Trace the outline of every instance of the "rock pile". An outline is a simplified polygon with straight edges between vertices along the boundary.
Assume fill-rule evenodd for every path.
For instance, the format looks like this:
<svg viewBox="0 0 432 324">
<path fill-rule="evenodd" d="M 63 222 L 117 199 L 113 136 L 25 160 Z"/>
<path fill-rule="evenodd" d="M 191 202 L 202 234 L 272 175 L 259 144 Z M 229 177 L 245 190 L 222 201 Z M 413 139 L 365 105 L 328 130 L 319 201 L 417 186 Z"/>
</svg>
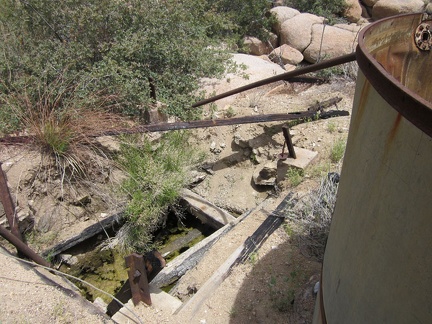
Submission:
<svg viewBox="0 0 432 324">
<path fill-rule="evenodd" d="M 301 62 L 315 63 L 321 60 L 339 56 L 353 52 L 356 48 L 359 31 L 371 21 L 394 15 L 405 13 L 422 12 L 425 7 L 425 0 L 345 0 L 348 6 L 345 12 L 346 24 L 327 25 L 325 18 L 308 13 L 302 13 L 295 9 L 285 6 L 277 6 L 271 9 L 271 13 L 276 17 L 276 22 L 272 28 L 272 36 L 269 42 L 263 42 L 253 37 L 246 37 L 244 43 L 249 50 L 249 54 L 256 55 L 279 65 L 288 71 L 292 69 Z"/>
</svg>

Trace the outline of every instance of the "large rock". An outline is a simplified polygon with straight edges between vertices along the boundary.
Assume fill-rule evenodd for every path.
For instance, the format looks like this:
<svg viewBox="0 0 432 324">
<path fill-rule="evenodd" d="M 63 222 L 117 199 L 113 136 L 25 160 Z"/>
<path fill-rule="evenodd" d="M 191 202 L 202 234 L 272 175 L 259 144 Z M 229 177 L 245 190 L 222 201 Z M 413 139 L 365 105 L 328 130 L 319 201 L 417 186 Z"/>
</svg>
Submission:
<svg viewBox="0 0 432 324">
<path fill-rule="evenodd" d="M 283 44 L 283 45 L 279 47 L 274 49 L 270 54 L 269 56 L 272 61 L 278 64 L 282 63 L 283 65 L 287 64 L 291 64 L 296 65 L 301 62 L 304 58 L 301 52 L 294 48 L 286 44 Z"/>
<path fill-rule="evenodd" d="M 358 0 L 345 0 L 346 6 L 347 4 L 347 8 L 345 11 L 344 15 L 348 21 L 352 22 L 356 22 L 360 20 L 362 17 L 362 8 Z"/>
<path fill-rule="evenodd" d="M 380 0 L 372 7 L 372 19 L 377 20 L 383 18 L 400 14 L 407 13 L 421 12 L 424 7 L 424 0 Z"/>
<path fill-rule="evenodd" d="M 269 186 L 273 186 L 276 184 L 277 178 L 277 167 L 274 163 L 270 162 L 263 167 L 258 168 L 254 171 L 253 176 L 253 180 L 256 185 Z"/>
<path fill-rule="evenodd" d="M 372 7 L 380 0 L 362 0 L 362 2 L 367 6 Z"/>
<path fill-rule="evenodd" d="M 261 55 L 269 54 L 271 51 L 271 47 L 266 43 L 255 37 L 246 36 L 243 42 L 246 49 L 248 50 L 248 54 L 260 56 Z"/>
<path fill-rule="evenodd" d="M 297 15 L 292 18 L 287 20 L 281 25 L 280 38 L 280 43 L 289 45 L 295 48 L 302 53 L 310 44 L 312 39 L 312 26 L 316 24 L 321 24 L 324 22 L 324 18 L 312 14 L 306 13 L 301 14 Z"/>
<path fill-rule="evenodd" d="M 201 89 L 205 90 L 209 96 L 213 93 L 220 94 L 248 84 L 286 72 L 283 68 L 276 64 L 264 60 L 257 56 L 242 54 L 235 54 L 231 57 L 236 64 L 245 66 L 246 69 L 238 73 L 230 73 L 225 76 L 224 80 L 217 79 L 203 78 L 201 81 Z M 219 109 L 232 104 L 235 100 L 237 95 L 233 95 L 226 98 L 218 100 L 215 103 Z"/>
<path fill-rule="evenodd" d="M 348 54 L 355 51 L 357 40 L 357 33 L 344 29 L 332 26 L 317 25 L 312 26 L 312 42 L 303 53 L 305 60 L 311 63 L 314 63 L 321 60 Z"/>
<path fill-rule="evenodd" d="M 271 9 L 270 11 L 276 18 L 276 22 L 272 27 L 273 31 L 277 34 L 279 35 L 281 26 L 283 22 L 294 17 L 295 16 L 300 14 L 301 13 L 297 10 L 289 7 L 283 6 L 279 6 Z"/>
</svg>

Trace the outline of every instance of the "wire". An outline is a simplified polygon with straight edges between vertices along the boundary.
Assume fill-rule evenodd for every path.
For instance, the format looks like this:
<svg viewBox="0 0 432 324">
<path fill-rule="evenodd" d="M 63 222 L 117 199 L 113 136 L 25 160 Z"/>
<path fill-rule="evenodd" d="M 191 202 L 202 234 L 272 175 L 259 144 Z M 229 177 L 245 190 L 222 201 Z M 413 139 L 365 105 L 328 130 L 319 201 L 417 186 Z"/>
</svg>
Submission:
<svg viewBox="0 0 432 324">
<path fill-rule="evenodd" d="M 34 266 L 40 267 L 49 271 L 52 272 L 56 273 L 62 276 L 68 277 L 76 280 L 84 284 L 89 286 L 94 289 L 104 294 L 105 294 L 117 302 L 123 307 L 131 313 L 133 314 L 133 316 L 137 318 L 140 324 L 144 324 L 138 315 L 130 309 L 118 299 L 114 296 L 106 292 L 87 282 L 81 279 L 54 269 L 37 264 L 6 253 L 2 250 L 0 250 L 3 255 L 31 265 Z"/>
</svg>

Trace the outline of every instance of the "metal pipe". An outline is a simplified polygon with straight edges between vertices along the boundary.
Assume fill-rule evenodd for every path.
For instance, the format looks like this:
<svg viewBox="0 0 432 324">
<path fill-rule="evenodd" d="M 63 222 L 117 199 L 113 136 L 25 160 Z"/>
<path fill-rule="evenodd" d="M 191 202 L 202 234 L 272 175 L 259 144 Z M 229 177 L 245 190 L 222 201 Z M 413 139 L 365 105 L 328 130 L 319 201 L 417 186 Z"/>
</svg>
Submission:
<svg viewBox="0 0 432 324">
<path fill-rule="evenodd" d="M 215 96 L 207 99 L 202 100 L 192 105 L 193 108 L 201 106 L 215 101 L 238 93 L 251 89 L 264 85 L 278 81 L 284 80 L 288 80 L 293 78 L 304 74 L 321 70 L 327 68 L 346 63 L 356 60 L 356 52 L 334 58 L 318 63 L 278 75 L 265 79 L 243 86 L 229 91 Z"/>
<path fill-rule="evenodd" d="M 0 200 L 3 206 L 12 234 L 20 240 L 23 241 L 18 225 L 18 219 L 15 213 L 15 207 L 12 199 L 10 193 L 7 183 L 6 176 L 2 168 L 2 162 L 0 162 Z"/>
<path fill-rule="evenodd" d="M 292 141 L 291 134 L 290 134 L 288 126 L 283 126 L 282 129 L 285 140 L 289 153 L 289 157 L 296 159 L 296 155 Z"/>
<path fill-rule="evenodd" d="M 0 225 L 0 235 L 2 236 L 17 248 L 17 250 L 35 262 L 46 267 L 51 267 L 51 266 L 47 261 L 37 254 L 28 246 L 14 235 L 3 227 L 4 226 Z"/>
</svg>

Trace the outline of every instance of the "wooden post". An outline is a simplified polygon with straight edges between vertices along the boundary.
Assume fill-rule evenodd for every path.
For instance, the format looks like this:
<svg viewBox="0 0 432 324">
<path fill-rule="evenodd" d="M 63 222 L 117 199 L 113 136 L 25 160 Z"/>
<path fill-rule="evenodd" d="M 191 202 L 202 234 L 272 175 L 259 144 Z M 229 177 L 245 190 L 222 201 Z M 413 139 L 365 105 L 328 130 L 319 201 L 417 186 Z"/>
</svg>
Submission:
<svg viewBox="0 0 432 324">
<path fill-rule="evenodd" d="M 143 256 L 135 253 L 125 257 L 126 264 L 129 269 L 128 273 L 130 286 L 131 287 L 132 299 L 135 306 L 141 301 L 145 303 L 150 306 L 152 304 L 150 294 L 149 286 Z"/>
</svg>

